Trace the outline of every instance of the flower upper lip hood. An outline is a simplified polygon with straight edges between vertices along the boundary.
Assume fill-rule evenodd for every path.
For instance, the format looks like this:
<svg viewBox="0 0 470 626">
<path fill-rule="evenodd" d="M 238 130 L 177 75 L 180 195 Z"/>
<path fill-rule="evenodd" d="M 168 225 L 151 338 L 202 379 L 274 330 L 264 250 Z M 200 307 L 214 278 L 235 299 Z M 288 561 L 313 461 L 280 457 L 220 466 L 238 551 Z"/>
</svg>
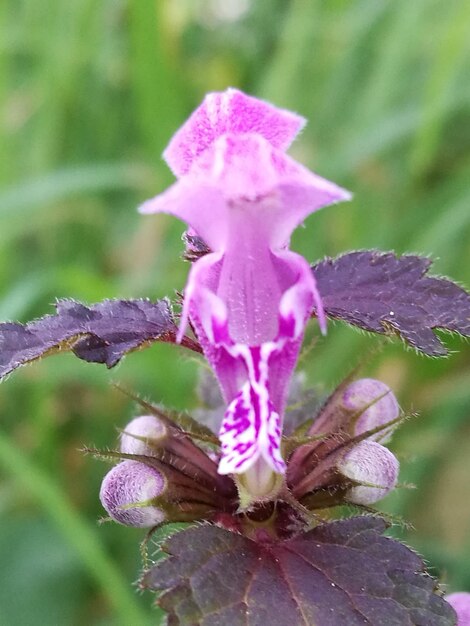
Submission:
<svg viewBox="0 0 470 626">
<path fill-rule="evenodd" d="M 245 94 L 237 89 L 230 88 L 223 92 L 208 93 L 201 105 L 196 109 L 186 122 L 174 135 L 163 155 L 167 163 L 177 178 L 188 172 L 194 160 L 218 138 L 225 134 L 240 134 L 253 133 L 266 139 L 273 147 L 286 151 L 306 122 L 304 118 L 292 112 L 275 107 L 268 103 Z"/>
<path fill-rule="evenodd" d="M 351 198 L 351 194 L 345 190 L 311 172 L 284 153 L 305 124 L 305 119 L 292 112 L 277 108 L 268 103 L 246 95 L 238 90 L 229 87 L 225 92 L 208 94 L 203 102 L 175 134 L 164 153 L 165 161 L 180 180 L 165 193 L 143 204 L 140 208 L 141 213 L 169 212 L 192 226 L 213 250 L 221 250 L 231 225 L 226 211 L 238 203 L 260 200 L 265 197 L 272 228 L 273 246 L 287 245 L 291 233 L 310 213 L 326 205 Z M 260 212 L 260 205 L 254 208 Z"/>
<path fill-rule="evenodd" d="M 198 156 L 187 173 L 166 192 L 143 204 L 139 210 L 143 213 L 168 212 L 178 217 L 190 225 L 214 251 L 223 251 L 230 242 L 230 238 L 239 235 L 240 224 L 232 224 L 241 211 L 244 215 L 246 228 L 258 233 L 272 249 L 282 248 L 288 244 L 291 233 L 309 214 L 333 202 L 350 199 L 350 194 L 332 183 L 314 174 L 281 151 L 275 148 L 261 135 L 251 134 L 225 134 L 219 137 Z"/>
<path fill-rule="evenodd" d="M 222 93 L 209 94 L 171 141 L 163 156 L 179 179 L 168 190 L 139 207 L 142 213 L 168 212 L 187 223 L 212 251 L 194 263 L 186 285 L 180 337 L 188 320 L 192 322 L 207 358 L 217 376 L 228 407 L 219 434 L 222 444 L 221 473 L 244 473 L 251 469 L 256 473 L 255 492 L 260 493 L 267 474 L 264 470 L 281 474 L 285 468 L 280 451 L 282 420 L 288 383 L 296 362 L 306 323 L 314 310 L 324 332 L 325 320 L 320 296 L 308 263 L 304 258 L 288 249 L 291 233 L 311 213 L 331 203 L 350 199 L 350 193 L 310 171 L 284 153 L 304 123 L 303 118 L 246 95 L 234 88 Z"/>
</svg>

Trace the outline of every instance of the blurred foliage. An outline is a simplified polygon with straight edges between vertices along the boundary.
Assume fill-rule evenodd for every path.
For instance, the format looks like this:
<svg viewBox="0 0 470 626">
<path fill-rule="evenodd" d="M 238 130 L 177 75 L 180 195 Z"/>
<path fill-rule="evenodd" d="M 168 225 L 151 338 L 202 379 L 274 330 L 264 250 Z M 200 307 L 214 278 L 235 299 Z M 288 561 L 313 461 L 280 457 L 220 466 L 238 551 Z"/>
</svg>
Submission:
<svg viewBox="0 0 470 626">
<path fill-rule="evenodd" d="M 50 311 L 55 297 L 73 297 L 90 303 L 106 297 L 158 297 L 182 288 L 188 267 L 180 260 L 182 224 L 165 217 L 139 217 L 134 209 L 144 199 L 164 189 L 172 177 L 159 157 L 169 138 L 207 91 L 235 86 L 302 113 L 310 122 L 291 153 L 321 174 L 354 191 L 354 202 L 315 214 L 295 236 L 293 246 L 312 260 L 355 248 L 372 247 L 430 254 L 436 259 L 434 270 L 470 286 L 470 3 L 466 0 L 332 0 L 328 2 L 296 0 L 1 0 L 0 9 L 0 319 L 25 321 Z M 129 585 L 138 575 L 141 532 L 112 525 L 97 527 L 99 485 L 106 468 L 78 452 L 83 444 L 113 445 L 117 428 L 133 415 L 134 407 L 108 384 L 112 379 L 173 407 L 193 406 L 198 364 L 173 347 L 162 345 L 130 356 L 112 372 L 62 355 L 20 371 L 1 386 L 0 487 L 1 562 L 0 611 L 2 625 L 141 625 L 159 622 L 158 614 Z M 402 481 L 416 483 L 418 490 L 402 489 L 384 502 L 384 508 L 412 522 L 416 530 L 396 532 L 425 555 L 452 590 L 470 589 L 470 351 L 456 338 L 448 338 L 449 346 L 460 353 L 441 361 L 424 359 L 396 344 L 387 344 L 369 359 L 363 371 L 391 384 L 406 411 L 420 410 L 421 417 L 406 423 L 393 446 L 402 461 Z M 326 391 L 377 344 L 376 340 L 340 325 L 330 324 L 329 332 L 303 360 L 312 381 Z"/>
</svg>

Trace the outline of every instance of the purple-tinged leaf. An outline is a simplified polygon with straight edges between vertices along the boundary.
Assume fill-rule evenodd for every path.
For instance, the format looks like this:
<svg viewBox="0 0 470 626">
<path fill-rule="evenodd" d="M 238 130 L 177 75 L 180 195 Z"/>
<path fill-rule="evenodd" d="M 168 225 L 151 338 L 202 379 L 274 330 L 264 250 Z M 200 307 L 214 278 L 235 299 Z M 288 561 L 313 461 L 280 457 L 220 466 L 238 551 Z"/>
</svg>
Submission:
<svg viewBox="0 0 470 626">
<path fill-rule="evenodd" d="M 72 300 L 61 300 L 56 303 L 57 314 L 49 315 L 24 325 L 17 323 L 0 323 L 0 379 L 18 367 L 41 357 L 65 350 L 72 350 L 76 356 L 88 362 L 103 363 L 112 368 L 126 353 L 156 341 L 175 341 L 177 330 L 168 300 L 155 301 L 141 300 L 107 300 L 89 307 Z M 196 351 L 200 351 L 199 345 L 190 338 L 184 337 L 182 344 Z"/>
<path fill-rule="evenodd" d="M 383 520 L 372 517 L 357 517 L 325 524 L 287 541 L 259 543 L 240 535 L 212 525 L 193 527 L 172 536 L 163 547 L 170 557 L 159 562 L 144 574 L 140 586 L 160 592 L 158 603 L 169 615 L 169 623 L 176 626 L 286 626 L 456 626 L 455 612 L 437 592 L 435 581 L 425 573 L 422 560 L 406 546 L 382 535 L 387 525 Z"/>
<path fill-rule="evenodd" d="M 371 250 L 347 253 L 335 259 L 328 258 L 312 266 L 326 315 L 332 318 L 342 320 L 367 331 L 389 335 L 397 335 L 414 348 L 430 356 L 442 356 L 447 354 L 447 349 L 434 333 L 435 328 L 470 337 L 470 294 L 450 280 L 426 275 L 432 261 L 428 258 L 412 255 L 397 256 L 393 253 Z"/>
</svg>

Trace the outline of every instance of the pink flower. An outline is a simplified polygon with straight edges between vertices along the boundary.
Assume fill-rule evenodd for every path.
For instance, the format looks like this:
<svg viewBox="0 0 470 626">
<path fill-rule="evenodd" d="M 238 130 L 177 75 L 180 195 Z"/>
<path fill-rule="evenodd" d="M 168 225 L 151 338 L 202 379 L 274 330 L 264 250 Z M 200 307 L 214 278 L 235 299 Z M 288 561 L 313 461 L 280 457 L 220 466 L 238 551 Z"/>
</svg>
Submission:
<svg viewBox="0 0 470 626">
<path fill-rule="evenodd" d="M 329 204 L 351 198 L 349 193 L 308 170 L 284 153 L 304 123 L 303 118 L 229 88 L 226 92 L 210 94 L 175 135 L 164 153 L 166 160 L 179 179 L 173 186 L 141 207 L 143 213 L 167 212 L 181 218 L 212 250 L 194 263 L 187 282 L 180 331 L 181 338 L 189 318 L 195 328 L 206 357 L 217 375 L 227 406 L 219 433 L 222 449 L 219 473 L 244 474 L 245 484 L 252 493 L 268 493 L 275 482 L 275 475 L 285 472 L 285 464 L 280 451 L 283 415 L 288 384 L 296 362 L 306 323 L 315 314 L 324 333 L 326 324 L 320 297 L 308 261 L 288 249 L 291 233 L 311 213 Z"/>
<path fill-rule="evenodd" d="M 453 607 L 457 615 L 457 626 L 470 626 L 470 593 L 466 592 L 457 592 L 450 594 L 445 597 L 446 601 Z"/>
</svg>

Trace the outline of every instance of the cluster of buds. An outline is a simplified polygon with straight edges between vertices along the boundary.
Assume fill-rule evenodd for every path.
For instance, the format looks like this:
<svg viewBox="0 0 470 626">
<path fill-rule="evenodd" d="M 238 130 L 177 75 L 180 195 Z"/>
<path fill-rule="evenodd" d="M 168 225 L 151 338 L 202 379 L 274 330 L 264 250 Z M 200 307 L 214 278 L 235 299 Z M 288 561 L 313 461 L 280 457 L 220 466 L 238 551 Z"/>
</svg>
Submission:
<svg viewBox="0 0 470 626">
<path fill-rule="evenodd" d="M 214 459 L 191 440 L 182 430 L 163 413 L 152 407 L 156 414 L 143 415 L 135 418 L 127 425 L 120 437 L 120 450 L 105 455 L 124 459 L 109 471 L 102 482 L 100 497 L 102 504 L 112 519 L 124 525 L 139 527 L 152 527 L 163 523 L 210 518 L 215 511 L 233 511 L 233 503 L 236 492 L 233 482 L 217 473 L 217 464 Z"/>
<path fill-rule="evenodd" d="M 362 379 L 340 385 L 321 407 L 313 420 L 309 419 L 290 435 L 283 438 L 282 450 L 287 460 L 287 474 L 278 495 L 277 517 L 273 518 L 273 503 L 261 502 L 254 505 L 251 501 L 244 506 L 243 495 L 235 480 L 216 471 L 221 451 L 214 438 L 202 431 L 194 434 L 199 443 L 192 440 L 190 434 L 158 408 L 147 405 L 154 413 L 134 418 L 120 435 L 120 450 L 111 454 L 122 459 L 104 478 L 100 495 L 102 504 L 111 518 L 122 524 L 138 527 L 150 527 L 169 522 L 209 519 L 232 528 L 245 528 L 247 523 L 273 519 L 278 535 L 286 530 L 280 527 L 303 511 L 308 512 L 342 504 L 371 505 L 384 497 L 396 486 L 399 464 L 394 455 L 382 444 L 400 420 L 398 403 L 387 385 L 372 379 Z M 290 518 L 285 514 L 289 507 L 292 514 Z"/>
<path fill-rule="evenodd" d="M 395 396 L 385 384 L 373 379 L 361 379 L 351 383 L 347 381 L 340 385 L 322 406 L 318 416 L 308 430 L 309 442 L 299 446 L 290 458 L 287 476 L 288 483 L 297 498 L 309 507 L 332 506 L 346 502 L 361 505 L 371 505 L 386 496 L 397 484 L 399 464 L 395 456 L 382 444 L 389 439 L 400 420 L 400 410 Z"/>
</svg>

